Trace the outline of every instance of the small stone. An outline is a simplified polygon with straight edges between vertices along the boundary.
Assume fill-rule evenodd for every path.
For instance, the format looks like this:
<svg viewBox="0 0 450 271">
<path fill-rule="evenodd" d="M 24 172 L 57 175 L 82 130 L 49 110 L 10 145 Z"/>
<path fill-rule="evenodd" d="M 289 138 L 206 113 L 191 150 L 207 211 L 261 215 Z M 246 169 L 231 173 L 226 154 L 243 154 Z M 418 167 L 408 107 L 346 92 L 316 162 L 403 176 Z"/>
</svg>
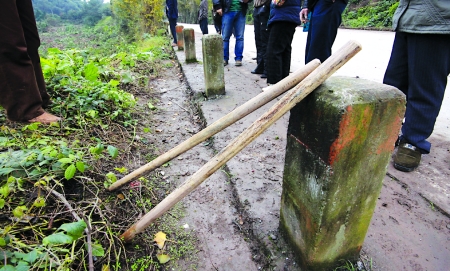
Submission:
<svg viewBox="0 0 450 271">
<path fill-rule="evenodd" d="M 446 226 L 449 230 L 450 228 L 450 224 L 447 224 Z"/>
<path fill-rule="evenodd" d="M 274 234 L 270 234 L 269 236 L 272 240 L 276 240 L 277 238 Z"/>
</svg>

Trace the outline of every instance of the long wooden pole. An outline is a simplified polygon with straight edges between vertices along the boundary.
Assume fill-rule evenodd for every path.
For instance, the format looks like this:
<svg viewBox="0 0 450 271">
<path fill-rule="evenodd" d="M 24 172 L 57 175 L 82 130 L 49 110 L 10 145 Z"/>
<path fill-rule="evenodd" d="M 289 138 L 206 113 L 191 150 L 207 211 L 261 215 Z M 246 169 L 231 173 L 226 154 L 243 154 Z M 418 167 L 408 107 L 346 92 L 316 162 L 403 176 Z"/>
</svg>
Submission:
<svg viewBox="0 0 450 271">
<path fill-rule="evenodd" d="M 131 240 L 137 234 L 143 231 L 149 225 L 193 190 L 252 141 L 305 97 L 314 90 L 357 53 L 361 50 L 361 45 L 353 40 L 344 45 L 336 54 L 334 54 L 289 92 L 268 111 L 265 113 L 221 151 L 180 186 L 125 232 L 120 236 L 126 242 Z"/>
<path fill-rule="evenodd" d="M 130 173 L 111 185 L 107 190 L 112 191 L 147 172 L 151 171 L 176 157 L 185 152 L 234 123 L 241 119 L 272 100 L 296 85 L 315 69 L 320 65 L 320 61 L 315 59 L 279 82 L 264 89 L 264 91 L 226 115 L 196 134 L 160 156 Z"/>
</svg>

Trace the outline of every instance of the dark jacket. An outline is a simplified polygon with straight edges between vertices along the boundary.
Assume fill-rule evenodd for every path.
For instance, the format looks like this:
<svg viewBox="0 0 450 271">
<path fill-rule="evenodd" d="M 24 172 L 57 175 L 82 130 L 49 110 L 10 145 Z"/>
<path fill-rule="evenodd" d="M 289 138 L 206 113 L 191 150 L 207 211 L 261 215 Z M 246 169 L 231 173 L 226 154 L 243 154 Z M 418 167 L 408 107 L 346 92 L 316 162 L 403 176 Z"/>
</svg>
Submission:
<svg viewBox="0 0 450 271">
<path fill-rule="evenodd" d="M 228 12 L 232 2 L 232 0 L 213 0 L 213 4 L 214 10 L 222 9 L 223 14 L 224 13 Z M 242 10 L 243 13 L 246 14 L 248 9 L 248 3 L 252 2 L 251 1 L 251 0 L 247 3 L 245 3 L 241 2 Z"/>
<path fill-rule="evenodd" d="M 166 0 L 166 15 L 168 19 L 177 19 L 178 17 L 178 11 L 177 4 L 177 0 Z"/>
<path fill-rule="evenodd" d="M 270 15 L 268 23 L 269 26 L 274 22 L 280 21 L 297 23 L 296 24 L 301 25 L 299 14 L 301 10 L 301 0 L 286 0 L 283 5 L 279 6 L 276 5 L 272 3 L 270 11 Z"/>
</svg>

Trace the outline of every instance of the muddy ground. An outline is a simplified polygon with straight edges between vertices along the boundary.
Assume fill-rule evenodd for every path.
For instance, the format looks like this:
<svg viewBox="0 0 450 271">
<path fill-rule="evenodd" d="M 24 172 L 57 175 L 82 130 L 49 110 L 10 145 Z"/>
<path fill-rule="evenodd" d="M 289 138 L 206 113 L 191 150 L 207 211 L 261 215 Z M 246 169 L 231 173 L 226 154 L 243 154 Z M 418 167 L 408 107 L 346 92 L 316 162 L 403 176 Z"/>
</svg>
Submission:
<svg viewBox="0 0 450 271">
<path fill-rule="evenodd" d="M 287 114 L 234 158 L 222 169 L 211 176 L 183 201 L 188 208 L 188 216 L 182 221 L 196 232 L 199 240 L 199 270 L 299 270 L 294 258 L 278 232 L 279 209 L 288 115 Z M 368 270 L 447 270 L 450 265 L 450 219 L 444 203 L 449 200 L 446 185 L 450 176 L 450 140 L 445 133 L 436 132 L 430 139 L 434 146 L 433 154 L 423 156 L 422 166 L 416 171 L 408 174 L 397 171 L 390 164 L 370 227 L 361 254 L 362 265 Z M 211 123 L 258 94 L 266 84 L 257 76 L 250 73 L 256 63 L 244 55 L 244 67 L 235 67 L 232 61 L 225 69 L 226 95 L 215 99 L 206 100 L 202 95 L 204 88 L 201 58 L 201 45 L 200 34 L 196 33 L 197 58 L 199 62 L 195 64 L 184 64 L 184 52 L 175 48 L 181 68 L 181 74 L 176 71 L 167 72 L 163 78 L 151 83 L 154 90 L 161 92 L 159 105 L 166 109 L 159 113 L 160 121 L 157 127 L 163 131 L 160 140 L 168 147 L 177 144 L 203 126 Z M 173 161 L 168 169 L 164 169 L 168 182 L 183 182 L 270 107 L 267 105 L 216 135 L 213 139 L 201 144 Z"/>
</svg>

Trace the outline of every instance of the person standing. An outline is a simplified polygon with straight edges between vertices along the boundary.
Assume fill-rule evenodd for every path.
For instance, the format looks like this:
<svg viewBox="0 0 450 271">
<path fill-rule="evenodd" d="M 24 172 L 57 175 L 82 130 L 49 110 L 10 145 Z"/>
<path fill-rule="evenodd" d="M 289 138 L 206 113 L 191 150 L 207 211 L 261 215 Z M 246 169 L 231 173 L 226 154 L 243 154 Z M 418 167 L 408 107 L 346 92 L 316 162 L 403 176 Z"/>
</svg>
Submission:
<svg viewBox="0 0 450 271">
<path fill-rule="evenodd" d="M 242 66 L 243 53 L 244 45 L 244 35 L 246 19 L 246 13 L 248 8 L 248 4 L 249 0 L 213 0 L 214 9 L 216 10 L 218 14 L 222 16 L 222 36 L 223 40 L 224 62 L 224 66 L 228 65 L 229 55 L 229 42 L 234 28 L 234 34 L 236 38 L 235 53 L 235 66 Z"/>
<path fill-rule="evenodd" d="M 208 34 L 208 4 L 207 0 L 201 0 L 199 8 L 198 19 L 199 24 L 203 35 L 206 34 Z"/>
<path fill-rule="evenodd" d="M 421 155 L 430 153 L 431 143 L 426 140 L 433 132 L 434 126 L 441 107 L 450 70 L 450 1 L 428 0 L 401 0 L 393 18 L 393 27 L 396 32 L 390 59 L 384 76 L 383 83 L 396 87 L 406 95 L 406 109 L 404 122 L 401 131 L 398 148 L 393 158 L 394 167 L 398 170 L 406 172 L 412 171 L 420 165 Z"/>
<path fill-rule="evenodd" d="M 171 33 L 173 37 L 173 41 L 172 46 L 177 46 L 177 41 L 176 28 L 178 16 L 177 0 L 166 0 L 166 15 L 169 21 L 169 22 Z"/>
<path fill-rule="evenodd" d="M 253 13 L 254 23 L 254 28 L 255 42 L 257 53 L 257 67 L 250 73 L 257 74 L 261 74 L 261 78 L 267 78 L 265 67 L 266 50 L 269 36 L 268 25 L 268 21 L 270 13 L 270 0 L 254 0 L 254 9 Z"/>
<path fill-rule="evenodd" d="M 33 11 L 32 0 L 18 0 L 16 1 L 3 1 L 0 11 L 0 101 L 0 105 L 6 109 L 7 118 L 12 121 L 29 122 L 39 122 L 45 124 L 49 124 L 58 121 L 62 119 L 43 110 L 50 104 L 50 97 L 46 90 L 46 86 L 42 72 L 38 50 L 40 44 L 40 40 Z"/>
<path fill-rule="evenodd" d="M 305 51 L 305 64 L 316 58 L 323 62 L 331 55 L 331 49 L 336 37 L 338 28 L 340 26 L 342 19 L 342 14 L 349 0 L 303 0 L 303 7 L 300 13 L 300 19 L 304 24 L 308 19 L 308 13 L 312 12 L 309 25 L 306 48 Z"/>
<path fill-rule="evenodd" d="M 289 75 L 291 60 L 291 53 L 292 49 L 291 45 L 296 28 L 300 23 L 300 19 L 298 15 L 301 9 L 301 0 L 272 0 L 270 11 L 270 17 L 268 23 L 270 32 L 268 42 L 266 54 L 266 59 L 267 83 L 271 84 L 275 84 Z"/>
</svg>

